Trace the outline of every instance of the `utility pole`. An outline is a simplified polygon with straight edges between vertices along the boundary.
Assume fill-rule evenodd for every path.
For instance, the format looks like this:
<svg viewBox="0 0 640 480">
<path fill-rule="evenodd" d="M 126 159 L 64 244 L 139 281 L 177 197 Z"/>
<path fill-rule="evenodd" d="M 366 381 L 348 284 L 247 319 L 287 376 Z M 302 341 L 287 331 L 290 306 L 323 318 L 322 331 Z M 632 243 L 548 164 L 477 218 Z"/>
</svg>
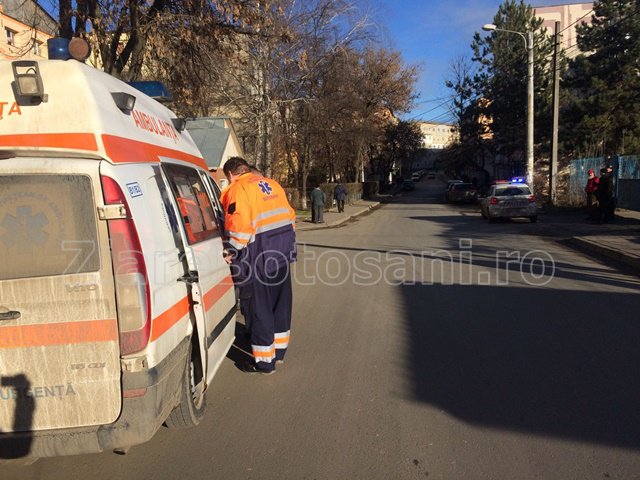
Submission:
<svg viewBox="0 0 640 480">
<path fill-rule="evenodd" d="M 533 192 L 534 182 L 534 32 L 530 30 L 525 33 L 517 31 L 499 28 L 494 24 L 486 24 L 481 28 L 486 31 L 499 31 L 517 34 L 524 40 L 527 55 L 527 134 L 526 153 L 527 163 L 527 181 Z"/>
<path fill-rule="evenodd" d="M 526 43 L 528 54 L 528 70 L 527 77 L 528 81 L 527 96 L 527 144 L 526 148 L 527 158 L 527 180 L 533 192 L 534 186 L 534 50 L 533 31 L 529 30 L 527 33 Z"/>
<path fill-rule="evenodd" d="M 558 162 L 558 140 L 559 118 L 559 59 L 558 61 L 560 42 L 560 22 L 556 20 L 555 25 L 554 44 L 553 63 L 553 119 L 551 149 L 551 156 L 549 170 L 549 201 L 552 207 L 556 205 L 557 182 Z"/>
</svg>

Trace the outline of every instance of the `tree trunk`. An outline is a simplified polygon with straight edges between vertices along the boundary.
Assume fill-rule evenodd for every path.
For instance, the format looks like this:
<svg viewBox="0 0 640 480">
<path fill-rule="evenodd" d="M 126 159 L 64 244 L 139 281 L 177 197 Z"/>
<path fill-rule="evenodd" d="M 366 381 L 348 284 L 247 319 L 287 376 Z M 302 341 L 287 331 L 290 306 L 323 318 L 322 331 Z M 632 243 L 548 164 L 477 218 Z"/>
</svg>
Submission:
<svg viewBox="0 0 640 480">
<path fill-rule="evenodd" d="M 60 37 L 65 38 L 71 39 L 73 35 L 72 24 L 72 4 L 71 0 L 60 0 L 59 4 L 60 20 L 60 26 L 59 33 Z"/>
</svg>

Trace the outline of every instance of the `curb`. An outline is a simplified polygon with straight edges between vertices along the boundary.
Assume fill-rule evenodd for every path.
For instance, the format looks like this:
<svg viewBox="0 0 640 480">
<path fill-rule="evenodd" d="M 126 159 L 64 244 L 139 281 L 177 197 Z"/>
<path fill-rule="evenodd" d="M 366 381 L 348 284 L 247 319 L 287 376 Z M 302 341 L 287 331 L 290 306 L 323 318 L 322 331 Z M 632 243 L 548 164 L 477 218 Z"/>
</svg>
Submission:
<svg viewBox="0 0 640 480">
<path fill-rule="evenodd" d="M 605 246 L 582 237 L 573 237 L 568 241 L 573 245 L 582 249 L 597 253 L 601 255 L 621 262 L 640 270 L 640 256 L 635 255 L 615 248 Z"/>
<path fill-rule="evenodd" d="M 355 218 L 368 212 L 374 208 L 376 206 L 380 204 L 378 203 L 371 205 L 364 209 L 358 211 L 353 214 L 341 219 L 331 223 L 326 226 L 330 227 L 336 227 L 341 225 Z"/>
<path fill-rule="evenodd" d="M 335 228 L 341 226 L 357 217 L 369 212 L 380 207 L 381 203 L 376 201 L 367 207 L 360 210 L 352 214 L 340 219 L 330 223 L 326 223 L 321 226 L 313 226 L 301 228 L 298 227 L 297 230 L 302 231 L 309 231 L 325 229 L 330 228 Z"/>
</svg>

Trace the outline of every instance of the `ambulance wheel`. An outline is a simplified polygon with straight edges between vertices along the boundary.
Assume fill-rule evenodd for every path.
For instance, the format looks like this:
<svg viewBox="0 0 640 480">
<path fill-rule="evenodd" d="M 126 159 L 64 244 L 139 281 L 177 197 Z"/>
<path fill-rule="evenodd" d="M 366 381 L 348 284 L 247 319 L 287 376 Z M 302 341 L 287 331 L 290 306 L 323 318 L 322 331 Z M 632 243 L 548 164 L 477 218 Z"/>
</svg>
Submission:
<svg viewBox="0 0 640 480">
<path fill-rule="evenodd" d="M 198 359 L 192 355 L 192 350 L 193 346 L 190 346 L 180 388 L 180 402 L 169 415 L 165 421 L 165 425 L 169 428 L 186 428 L 193 427 L 199 424 L 204 415 L 206 406 L 205 393 L 203 392 L 198 393 L 197 384 L 195 380 L 196 362 Z"/>
</svg>

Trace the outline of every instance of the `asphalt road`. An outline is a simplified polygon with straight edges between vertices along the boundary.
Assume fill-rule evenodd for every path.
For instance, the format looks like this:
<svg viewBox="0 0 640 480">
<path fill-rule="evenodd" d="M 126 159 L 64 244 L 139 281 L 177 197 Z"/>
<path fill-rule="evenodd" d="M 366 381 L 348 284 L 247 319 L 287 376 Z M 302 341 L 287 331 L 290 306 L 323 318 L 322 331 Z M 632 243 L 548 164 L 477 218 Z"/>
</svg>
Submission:
<svg viewBox="0 0 640 480">
<path fill-rule="evenodd" d="M 473 206 L 452 206 L 441 202 L 442 185 L 431 180 L 419 183 L 417 190 L 343 227 L 299 233 L 300 260 L 296 266 L 295 307 L 291 345 L 285 362 L 272 377 L 250 376 L 237 371 L 231 358 L 225 362 L 209 393 L 207 417 L 198 428 L 179 432 L 162 429 L 152 440 L 121 457 L 112 453 L 40 460 L 30 467 L 3 467 L 1 479 L 226 479 L 565 479 L 640 478 L 640 291 L 637 279 L 536 234 L 545 225 L 514 221 L 488 225 Z"/>
</svg>

